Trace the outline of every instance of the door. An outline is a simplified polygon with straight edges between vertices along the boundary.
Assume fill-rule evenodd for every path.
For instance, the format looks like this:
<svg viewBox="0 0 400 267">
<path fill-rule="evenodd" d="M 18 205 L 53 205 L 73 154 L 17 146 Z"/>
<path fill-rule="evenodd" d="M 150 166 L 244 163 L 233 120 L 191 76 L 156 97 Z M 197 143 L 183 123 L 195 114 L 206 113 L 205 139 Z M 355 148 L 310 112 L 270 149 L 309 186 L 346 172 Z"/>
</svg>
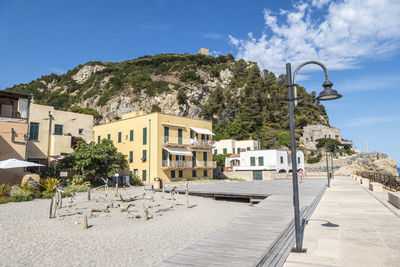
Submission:
<svg viewBox="0 0 400 267">
<path fill-rule="evenodd" d="M 253 180 L 262 180 L 262 171 L 258 170 L 254 170 L 253 173 Z"/>
</svg>

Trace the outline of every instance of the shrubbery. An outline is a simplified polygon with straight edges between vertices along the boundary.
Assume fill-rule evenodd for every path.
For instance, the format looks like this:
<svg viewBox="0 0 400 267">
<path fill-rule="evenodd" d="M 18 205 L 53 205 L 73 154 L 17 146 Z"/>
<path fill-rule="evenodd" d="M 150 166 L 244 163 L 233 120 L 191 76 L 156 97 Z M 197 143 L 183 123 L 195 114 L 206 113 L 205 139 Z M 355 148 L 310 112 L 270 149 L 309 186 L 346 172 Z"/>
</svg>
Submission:
<svg viewBox="0 0 400 267">
<path fill-rule="evenodd" d="M 322 155 L 318 154 L 320 155 L 318 155 L 315 157 L 311 157 L 307 159 L 307 163 L 310 164 L 312 164 L 320 162 L 320 161 L 322 157 Z"/>
<path fill-rule="evenodd" d="M 143 182 L 138 175 L 130 175 L 130 185 L 135 186 L 142 186 L 144 185 Z"/>
</svg>

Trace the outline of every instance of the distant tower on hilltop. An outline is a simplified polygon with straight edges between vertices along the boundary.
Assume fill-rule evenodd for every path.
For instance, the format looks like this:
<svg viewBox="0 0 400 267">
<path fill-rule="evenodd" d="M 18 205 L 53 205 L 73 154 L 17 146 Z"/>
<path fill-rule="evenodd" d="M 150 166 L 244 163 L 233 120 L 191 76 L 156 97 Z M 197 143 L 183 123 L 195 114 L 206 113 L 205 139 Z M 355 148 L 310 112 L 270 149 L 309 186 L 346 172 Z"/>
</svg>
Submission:
<svg viewBox="0 0 400 267">
<path fill-rule="evenodd" d="M 204 55 L 208 56 L 209 54 L 209 48 L 200 48 L 198 52 L 200 55 Z"/>
</svg>

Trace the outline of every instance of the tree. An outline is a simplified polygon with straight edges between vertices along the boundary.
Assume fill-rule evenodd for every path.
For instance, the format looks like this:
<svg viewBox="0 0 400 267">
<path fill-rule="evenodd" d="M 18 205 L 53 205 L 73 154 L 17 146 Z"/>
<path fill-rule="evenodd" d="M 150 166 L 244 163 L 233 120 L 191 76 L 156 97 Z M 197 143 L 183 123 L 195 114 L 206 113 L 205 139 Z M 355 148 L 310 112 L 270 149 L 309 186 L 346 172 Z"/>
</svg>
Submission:
<svg viewBox="0 0 400 267">
<path fill-rule="evenodd" d="M 334 152 L 335 149 L 338 150 L 341 143 L 338 141 L 334 139 L 324 138 L 316 139 L 317 143 L 316 147 L 319 148 L 325 147 L 325 143 L 327 143 L 328 147 L 328 152 Z"/>
<path fill-rule="evenodd" d="M 70 169 L 76 171 L 87 179 L 98 177 L 112 177 L 120 170 L 126 169 L 129 166 L 125 155 L 117 151 L 117 149 L 110 140 L 104 139 L 98 144 L 93 142 L 87 143 L 83 141 L 79 141 L 74 151 L 69 155 L 60 161 L 59 165 L 60 169 Z"/>
<path fill-rule="evenodd" d="M 289 147 L 290 145 L 290 132 L 288 131 L 282 131 L 278 134 L 277 139 L 277 146 L 282 147 Z"/>
</svg>

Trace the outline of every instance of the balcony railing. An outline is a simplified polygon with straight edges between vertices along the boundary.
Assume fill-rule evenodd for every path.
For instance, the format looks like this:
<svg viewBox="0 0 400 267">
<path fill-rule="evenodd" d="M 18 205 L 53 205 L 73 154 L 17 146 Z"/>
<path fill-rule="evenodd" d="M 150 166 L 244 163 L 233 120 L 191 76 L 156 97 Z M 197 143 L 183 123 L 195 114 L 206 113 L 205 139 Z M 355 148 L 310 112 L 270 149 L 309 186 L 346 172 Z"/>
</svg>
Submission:
<svg viewBox="0 0 400 267">
<path fill-rule="evenodd" d="M 180 137 L 172 136 L 161 136 L 161 143 L 165 145 L 179 145 L 186 146 L 190 144 L 190 143 L 189 139 Z"/>
<path fill-rule="evenodd" d="M 215 146 L 215 142 L 211 140 L 204 140 L 190 139 L 190 145 L 196 147 L 211 148 Z"/>
<path fill-rule="evenodd" d="M 192 168 L 193 164 L 192 165 L 192 161 L 177 160 L 173 161 L 167 160 L 163 160 L 162 163 L 162 167 L 165 168 Z"/>
<path fill-rule="evenodd" d="M 216 161 L 195 161 L 197 162 L 191 161 L 177 160 L 173 161 L 167 160 L 162 160 L 162 168 L 216 168 L 217 164 L 216 165 Z"/>
</svg>

